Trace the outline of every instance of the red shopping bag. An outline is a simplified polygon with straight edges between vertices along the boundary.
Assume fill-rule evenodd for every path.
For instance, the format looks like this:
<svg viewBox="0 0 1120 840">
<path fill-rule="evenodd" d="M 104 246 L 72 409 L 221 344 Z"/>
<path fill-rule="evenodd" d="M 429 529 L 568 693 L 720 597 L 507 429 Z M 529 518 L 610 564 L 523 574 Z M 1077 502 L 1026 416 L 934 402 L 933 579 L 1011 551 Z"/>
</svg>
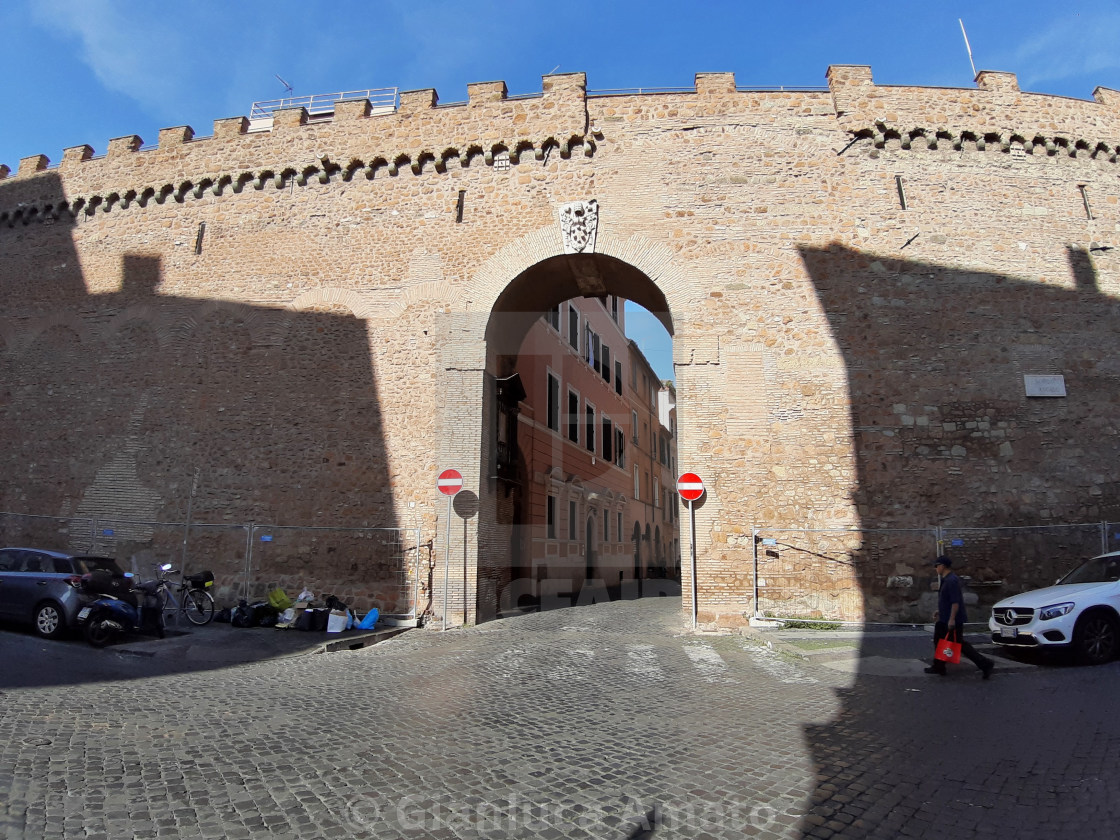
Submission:
<svg viewBox="0 0 1120 840">
<path fill-rule="evenodd" d="M 937 641 L 935 652 L 935 659 L 941 661 L 951 663 L 959 663 L 961 655 L 961 643 L 947 636 Z"/>
</svg>

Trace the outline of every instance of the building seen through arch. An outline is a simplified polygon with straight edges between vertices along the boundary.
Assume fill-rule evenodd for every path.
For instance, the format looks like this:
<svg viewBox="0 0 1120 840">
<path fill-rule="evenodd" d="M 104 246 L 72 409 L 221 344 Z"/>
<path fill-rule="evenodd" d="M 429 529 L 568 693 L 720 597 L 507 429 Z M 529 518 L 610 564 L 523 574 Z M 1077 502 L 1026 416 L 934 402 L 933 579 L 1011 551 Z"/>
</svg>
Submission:
<svg viewBox="0 0 1120 840">
<path fill-rule="evenodd" d="M 664 581 L 680 582 L 677 497 L 675 493 L 676 445 L 675 389 L 671 380 L 660 381 L 636 343 L 625 335 L 625 300 L 616 295 L 572 298 L 550 308 L 530 326 L 516 356 L 503 358 L 500 364 L 515 371 L 500 378 L 497 390 L 496 461 L 499 499 L 497 525 L 511 529 L 508 583 L 502 599 L 502 615 L 528 608 L 546 608 L 668 591 Z"/>
</svg>

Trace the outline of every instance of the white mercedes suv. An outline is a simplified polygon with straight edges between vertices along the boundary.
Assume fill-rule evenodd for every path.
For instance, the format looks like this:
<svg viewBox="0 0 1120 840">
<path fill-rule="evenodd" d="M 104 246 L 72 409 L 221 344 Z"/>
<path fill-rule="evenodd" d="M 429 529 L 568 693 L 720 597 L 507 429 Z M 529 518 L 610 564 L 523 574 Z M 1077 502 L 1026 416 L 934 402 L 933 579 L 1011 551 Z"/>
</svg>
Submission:
<svg viewBox="0 0 1120 840">
<path fill-rule="evenodd" d="M 1090 559 L 1066 575 L 1053 586 L 1030 591 L 1004 599 L 994 605 L 989 625 L 993 642 L 1002 645 L 1042 649 L 1069 647 L 1086 664 L 1099 664 L 1114 658 L 1120 651 L 1120 550 Z"/>
</svg>

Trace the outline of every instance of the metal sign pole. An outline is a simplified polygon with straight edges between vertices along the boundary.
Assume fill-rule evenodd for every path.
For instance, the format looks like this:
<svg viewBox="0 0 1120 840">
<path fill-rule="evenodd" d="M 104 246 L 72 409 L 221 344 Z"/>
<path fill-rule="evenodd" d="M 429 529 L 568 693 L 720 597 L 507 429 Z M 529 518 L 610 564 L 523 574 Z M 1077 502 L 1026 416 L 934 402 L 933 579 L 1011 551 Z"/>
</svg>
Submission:
<svg viewBox="0 0 1120 840">
<path fill-rule="evenodd" d="M 420 574 L 421 550 L 421 530 L 418 526 L 415 531 L 414 552 L 415 574 L 413 590 L 411 615 L 417 622 L 416 626 L 420 627 L 419 602 Z"/>
<path fill-rule="evenodd" d="M 180 569 L 184 575 L 187 568 L 187 553 L 193 506 L 193 499 L 196 492 L 200 471 L 196 470 L 189 497 L 186 520 L 184 530 L 181 555 Z"/>
<path fill-rule="evenodd" d="M 689 502 L 690 532 L 691 569 L 692 585 L 692 626 L 693 630 L 697 630 L 698 618 L 698 611 L 697 598 L 698 594 L 697 573 L 696 545 L 695 528 L 695 518 L 693 502 L 690 498 Z"/>
<path fill-rule="evenodd" d="M 444 494 L 448 497 L 446 526 L 445 531 L 444 595 L 443 604 L 443 631 L 447 630 L 448 622 L 449 568 L 452 502 L 455 495 L 462 489 L 463 483 L 462 475 L 458 470 L 446 469 L 439 474 L 436 484 L 438 491 Z"/>
<path fill-rule="evenodd" d="M 468 521 L 464 516 L 463 521 L 463 623 L 465 627 L 468 623 L 468 583 L 467 560 L 468 528 Z"/>
<path fill-rule="evenodd" d="M 446 527 L 445 530 L 445 568 L 444 591 L 443 616 L 443 631 L 447 631 L 448 617 L 448 602 L 449 568 L 450 526 L 451 522 L 452 504 L 453 496 L 448 494 Z"/>
</svg>

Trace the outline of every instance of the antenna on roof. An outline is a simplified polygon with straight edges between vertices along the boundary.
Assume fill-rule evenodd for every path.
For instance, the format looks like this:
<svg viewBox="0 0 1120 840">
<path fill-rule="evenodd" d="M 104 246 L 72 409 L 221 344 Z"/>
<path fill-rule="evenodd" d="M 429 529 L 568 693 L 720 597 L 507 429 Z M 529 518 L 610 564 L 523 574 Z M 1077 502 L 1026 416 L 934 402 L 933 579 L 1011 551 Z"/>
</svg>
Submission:
<svg viewBox="0 0 1120 840">
<path fill-rule="evenodd" d="M 977 73 L 973 59 L 972 53 L 962 19 L 959 18 L 958 21 L 960 25 L 966 46 L 966 49 L 968 53 L 974 81 L 976 79 Z"/>
<path fill-rule="evenodd" d="M 294 92 L 292 87 L 290 84 L 277 74 L 274 74 L 275 78 L 276 78 L 285 86 L 286 92 L 290 95 Z"/>
<path fill-rule="evenodd" d="M 551 75 L 555 73 L 560 67 L 561 65 L 557 64 L 550 72 L 545 75 Z"/>
</svg>

